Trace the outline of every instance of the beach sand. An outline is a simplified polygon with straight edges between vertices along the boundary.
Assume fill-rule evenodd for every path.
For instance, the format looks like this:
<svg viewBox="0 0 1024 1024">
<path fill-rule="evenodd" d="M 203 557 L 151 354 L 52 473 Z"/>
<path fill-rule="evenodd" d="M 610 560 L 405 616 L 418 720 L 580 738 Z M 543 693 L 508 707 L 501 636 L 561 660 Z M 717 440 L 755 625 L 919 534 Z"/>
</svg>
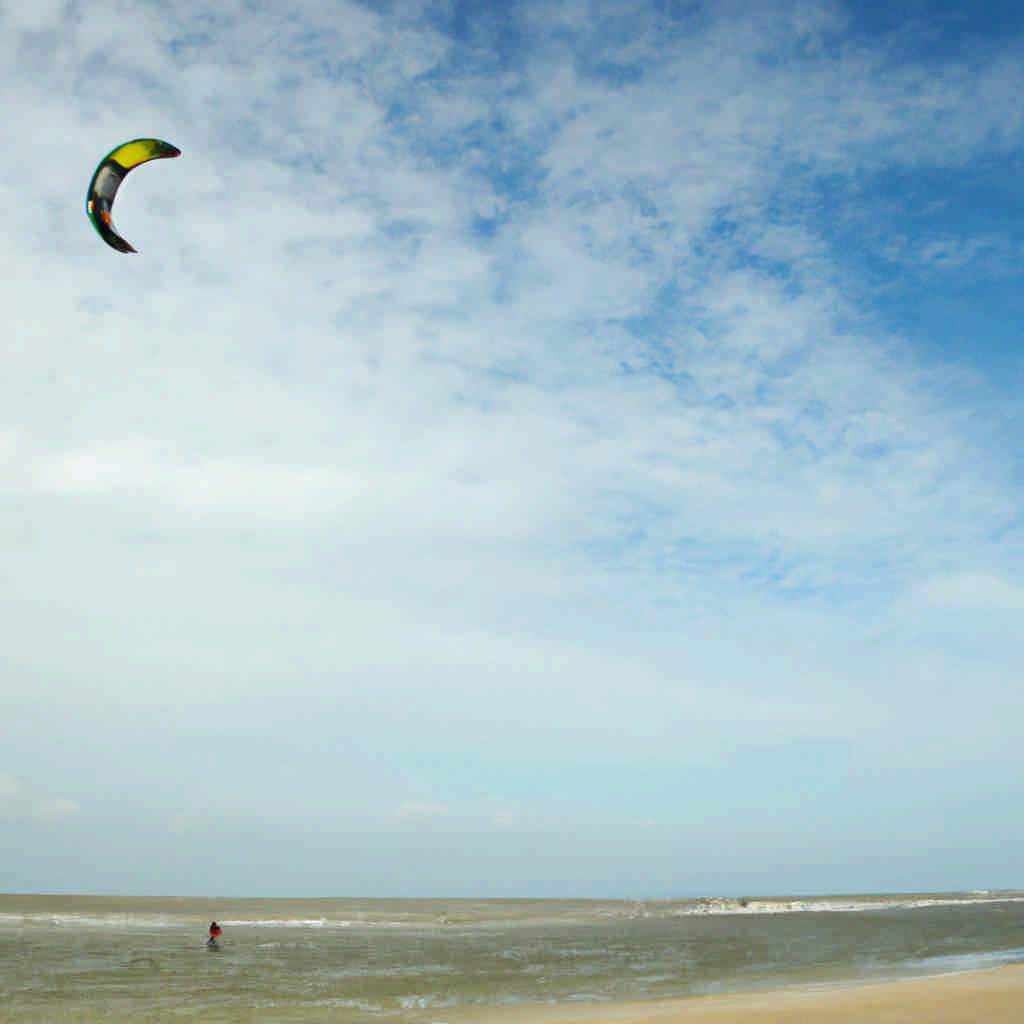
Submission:
<svg viewBox="0 0 1024 1024">
<path fill-rule="evenodd" d="M 587 1005 L 475 1012 L 472 1019 L 487 1024 L 732 1024 L 793 1024 L 955 1024 L 1022 1024 L 1024 1020 L 1024 965 L 947 976 L 835 988 L 720 995 L 642 1003 Z"/>
</svg>

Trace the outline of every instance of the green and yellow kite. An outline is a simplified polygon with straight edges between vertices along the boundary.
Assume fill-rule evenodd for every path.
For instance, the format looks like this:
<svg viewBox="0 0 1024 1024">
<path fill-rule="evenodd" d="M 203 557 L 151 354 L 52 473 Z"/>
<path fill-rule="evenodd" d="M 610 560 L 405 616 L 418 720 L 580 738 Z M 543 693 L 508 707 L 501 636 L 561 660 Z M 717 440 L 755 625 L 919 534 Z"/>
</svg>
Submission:
<svg viewBox="0 0 1024 1024">
<path fill-rule="evenodd" d="M 134 168 L 153 159 L 177 157 L 182 153 L 177 147 L 158 139 L 135 139 L 120 145 L 105 156 L 97 168 L 90 183 L 87 198 L 87 213 L 98 233 L 108 245 L 123 253 L 136 253 L 136 249 L 115 231 L 110 217 L 115 196 L 125 176 Z"/>
</svg>

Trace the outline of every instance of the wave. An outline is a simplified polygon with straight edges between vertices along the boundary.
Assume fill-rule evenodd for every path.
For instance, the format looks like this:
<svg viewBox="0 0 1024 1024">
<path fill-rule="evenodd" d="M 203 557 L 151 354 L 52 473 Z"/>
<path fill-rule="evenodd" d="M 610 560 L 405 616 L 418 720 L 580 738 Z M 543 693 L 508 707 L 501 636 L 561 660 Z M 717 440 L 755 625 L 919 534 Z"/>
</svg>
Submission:
<svg viewBox="0 0 1024 1024">
<path fill-rule="evenodd" d="M 706 898 L 694 901 L 694 905 L 661 909 L 634 911 L 633 917 L 665 917 L 719 914 L 776 914 L 830 912 L 858 912 L 900 909 L 917 909 L 934 907 L 1024 902 L 1024 894 L 993 895 L 964 893 L 951 895 L 879 896 L 857 896 L 846 898 L 824 897 L 767 899 Z"/>
<path fill-rule="evenodd" d="M 39 913 L 5 913 L 0 913 L 0 925 L 51 925 L 57 927 L 161 929 L 181 927 L 182 921 L 169 916 L 149 917 L 121 914 L 98 915 Z"/>
<path fill-rule="evenodd" d="M 1024 963 L 1024 947 L 990 951 L 976 951 L 947 955 L 927 957 L 909 961 L 906 965 L 916 972 L 924 974 L 954 974 L 1014 965 Z"/>
<path fill-rule="evenodd" d="M 105 913 L 98 899 L 81 911 L 60 908 L 34 909 L 28 904 L 16 911 L 0 910 L 0 926 L 40 926 L 123 929 L 203 928 L 212 915 L 228 928 L 341 930 L 346 929 L 440 929 L 451 930 L 542 925 L 551 926 L 627 920 L 659 920 L 700 916 L 774 915 L 828 913 L 856 913 L 1024 902 L 1024 893 L 979 891 L 962 893 L 863 896 L 764 897 L 756 898 L 708 897 L 691 899 L 594 901 L 524 900 L 437 901 L 437 908 L 427 913 L 418 901 L 416 912 L 405 913 L 394 901 L 382 901 L 379 908 L 372 907 L 372 901 L 355 901 L 346 909 L 344 900 L 324 901 L 326 913 L 289 915 L 286 900 L 279 915 L 274 916 L 273 900 L 263 901 L 262 912 L 251 913 L 231 900 L 209 900 L 209 914 L 186 911 L 127 910 L 122 907 Z"/>
</svg>

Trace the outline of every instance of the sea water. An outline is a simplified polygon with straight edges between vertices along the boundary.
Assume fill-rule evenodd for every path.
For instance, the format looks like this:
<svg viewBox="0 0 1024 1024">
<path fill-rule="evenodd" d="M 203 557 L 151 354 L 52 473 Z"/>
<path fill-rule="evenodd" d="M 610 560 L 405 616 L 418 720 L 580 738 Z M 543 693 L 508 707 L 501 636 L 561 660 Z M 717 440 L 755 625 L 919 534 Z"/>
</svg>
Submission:
<svg viewBox="0 0 1024 1024">
<path fill-rule="evenodd" d="M 667 998 L 728 991 L 839 984 L 946 973 L 1024 961 L 1024 892 L 981 892 L 945 895 L 635 901 L 523 900 L 239 900 L 61 896 L 0 896 L 0 1020 L 15 1022 L 168 1021 L 239 1022 L 244 1021 L 435 1022 L 471 1018 L 483 1008 Z M 215 917 L 225 930 L 220 953 L 206 950 L 206 927 Z"/>
</svg>

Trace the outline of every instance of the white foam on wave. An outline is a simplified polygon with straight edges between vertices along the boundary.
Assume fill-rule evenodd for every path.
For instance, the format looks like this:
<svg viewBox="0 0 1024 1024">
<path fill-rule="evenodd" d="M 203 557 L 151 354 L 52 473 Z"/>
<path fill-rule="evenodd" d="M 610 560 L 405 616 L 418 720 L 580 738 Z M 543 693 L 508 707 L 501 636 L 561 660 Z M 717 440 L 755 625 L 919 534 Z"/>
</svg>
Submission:
<svg viewBox="0 0 1024 1024">
<path fill-rule="evenodd" d="M 219 918 L 225 927 L 270 930 L 339 930 L 352 928 L 373 930 L 482 929 L 534 925 L 540 922 L 554 926 L 595 920 L 659 920 L 710 915 L 772 915 L 826 913 L 850 913 L 1018 903 L 1024 902 L 1023 892 L 979 890 L 961 893 L 870 896 L 773 897 L 708 897 L 695 899 L 610 901 L 591 906 L 564 908 L 541 901 L 521 916 L 506 917 L 500 905 L 493 909 L 484 901 L 475 906 L 456 923 L 441 925 L 438 920 L 411 919 L 392 915 L 393 908 L 358 910 L 349 917 L 334 917 L 329 913 L 305 916 L 245 916 L 242 908 L 221 907 L 227 913 Z M 113 910 L 106 914 L 99 907 L 81 911 L 45 910 L 26 907 L 23 911 L 9 908 L 0 913 L 0 927 L 39 926 L 131 930 L 191 928 L 206 924 L 192 913 Z"/>
<path fill-rule="evenodd" d="M 237 919 L 221 919 L 221 924 L 225 926 L 239 927 L 284 928 L 313 928 L 342 929 L 352 927 L 353 921 L 343 919 L 335 920 L 324 918 L 298 919 L 251 919 L 239 918 Z"/>
<path fill-rule="evenodd" d="M 829 912 L 863 912 L 875 910 L 916 909 L 935 907 L 1024 902 L 1024 895 L 986 896 L 967 894 L 961 896 L 857 897 L 846 899 L 822 898 L 796 899 L 756 899 L 742 900 L 727 898 L 711 898 L 698 900 L 692 905 L 652 911 L 647 908 L 634 912 L 633 917 L 714 915 L 718 914 L 741 915 Z"/>
<path fill-rule="evenodd" d="M 926 973 L 953 974 L 994 968 L 1024 963 L 1024 948 L 1013 948 L 1001 950 L 978 951 L 921 958 L 910 962 L 908 966 Z"/>
<path fill-rule="evenodd" d="M 124 929 L 128 928 L 161 929 L 172 928 L 181 924 L 180 920 L 168 916 L 148 917 L 120 914 L 100 916 L 70 913 L 61 914 L 47 913 L 32 913 L 20 914 L 0 913 L 0 925 L 10 924 L 23 925 L 50 925 L 62 927 L 111 928 Z"/>
<path fill-rule="evenodd" d="M 456 1007 L 459 1001 L 454 997 L 435 994 L 399 997 L 398 1002 L 401 1008 L 407 1010 L 440 1009 Z"/>
<path fill-rule="evenodd" d="M 339 997 L 317 1000 L 315 1006 L 334 1008 L 354 1009 L 372 1013 L 380 1013 L 383 1009 L 383 1005 L 364 999 Z"/>
</svg>

